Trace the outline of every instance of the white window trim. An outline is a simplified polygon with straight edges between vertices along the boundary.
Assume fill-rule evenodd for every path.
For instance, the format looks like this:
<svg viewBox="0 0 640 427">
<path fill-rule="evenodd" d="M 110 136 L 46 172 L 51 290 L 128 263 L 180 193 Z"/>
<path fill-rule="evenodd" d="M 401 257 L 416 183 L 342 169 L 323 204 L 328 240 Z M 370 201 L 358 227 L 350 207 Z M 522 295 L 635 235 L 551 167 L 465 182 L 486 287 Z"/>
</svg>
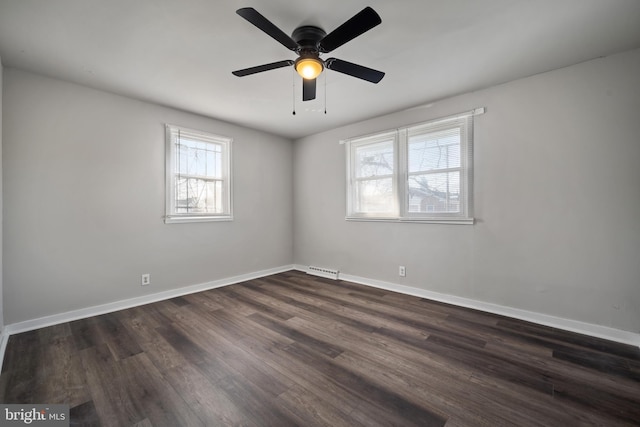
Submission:
<svg viewBox="0 0 640 427">
<path fill-rule="evenodd" d="M 231 165 L 232 165 L 232 139 L 227 137 L 216 135 L 211 133 L 169 124 L 165 124 L 165 211 L 164 222 L 167 224 L 201 222 L 224 221 L 233 221 L 233 185 Z M 223 161 L 225 172 L 224 176 L 226 197 L 224 201 L 226 208 L 224 213 L 199 214 L 174 214 L 175 208 L 174 166 L 173 162 L 175 158 L 175 148 L 174 139 L 177 132 L 183 133 L 205 141 L 223 145 L 224 156 Z"/>
<path fill-rule="evenodd" d="M 473 116 L 485 113 L 485 108 L 478 108 L 470 111 L 404 127 L 391 131 L 383 131 L 378 133 L 342 140 L 339 144 L 345 144 L 347 152 L 346 160 L 347 212 L 345 219 L 350 221 L 428 223 L 473 225 L 475 221 L 473 213 Z M 451 122 L 461 122 L 466 121 L 461 138 L 466 139 L 466 143 L 461 144 L 461 191 L 464 196 L 464 205 L 461 213 L 444 214 L 437 216 L 429 216 L 422 213 L 414 213 L 408 212 L 408 191 L 407 144 L 409 132 L 423 128 L 436 129 L 441 126 L 447 128 Z M 355 213 L 353 209 L 353 177 L 355 156 L 352 154 L 357 146 L 372 143 L 379 139 L 388 138 L 391 133 L 397 134 L 394 140 L 394 165 L 396 169 L 393 185 L 394 193 L 394 212 L 384 213 Z"/>
</svg>

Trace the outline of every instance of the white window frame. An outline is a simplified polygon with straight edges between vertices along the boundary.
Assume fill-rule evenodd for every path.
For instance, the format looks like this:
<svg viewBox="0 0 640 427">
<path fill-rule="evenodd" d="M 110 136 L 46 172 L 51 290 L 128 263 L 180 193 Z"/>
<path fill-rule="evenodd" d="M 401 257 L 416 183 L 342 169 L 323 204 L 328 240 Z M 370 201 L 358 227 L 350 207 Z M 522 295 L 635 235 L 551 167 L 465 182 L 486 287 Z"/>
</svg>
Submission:
<svg viewBox="0 0 640 427">
<path fill-rule="evenodd" d="M 166 143 L 165 150 L 165 169 L 165 192 L 166 196 L 165 209 L 165 224 L 178 223 L 216 221 L 233 221 L 232 196 L 232 176 L 231 169 L 232 139 L 206 132 L 173 125 L 166 123 L 165 128 Z M 178 172 L 176 168 L 176 139 L 182 136 L 206 143 L 216 144 L 222 147 L 222 166 L 223 170 L 221 179 L 224 194 L 222 198 L 223 208 L 221 213 L 176 213 L 176 200 L 175 177 Z"/>
<path fill-rule="evenodd" d="M 413 222 L 455 224 L 473 224 L 473 116 L 485 113 L 485 108 L 479 108 L 474 110 L 389 131 L 385 131 L 371 135 L 352 138 L 340 142 L 346 145 L 347 171 L 346 177 L 347 195 L 347 209 L 346 220 L 365 221 Z M 431 212 L 409 212 L 409 175 L 408 155 L 409 136 L 423 133 L 427 133 L 456 128 L 460 129 L 461 140 L 460 149 L 460 168 L 434 170 L 426 173 L 442 173 L 460 170 L 460 211 L 455 213 Z M 394 201 L 391 212 L 377 213 L 356 211 L 356 191 L 355 187 L 359 179 L 356 175 L 356 153 L 357 149 L 389 138 L 389 134 L 394 136 L 394 164 L 393 181 Z"/>
</svg>

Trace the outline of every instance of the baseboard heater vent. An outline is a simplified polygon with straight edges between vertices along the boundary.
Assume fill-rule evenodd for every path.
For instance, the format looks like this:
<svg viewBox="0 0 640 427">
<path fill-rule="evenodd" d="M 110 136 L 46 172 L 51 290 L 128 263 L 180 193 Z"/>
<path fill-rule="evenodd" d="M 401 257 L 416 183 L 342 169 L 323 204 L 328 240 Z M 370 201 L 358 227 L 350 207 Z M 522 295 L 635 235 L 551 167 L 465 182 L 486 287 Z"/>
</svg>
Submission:
<svg viewBox="0 0 640 427">
<path fill-rule="evenodd" d="M 338 270 L 331 269 L 313 266 L 308 266 L 306 273 L 312 275 L 318 276 L 335 280 L 339 279 L 338 278 L 338 274 L 339 274 Z"/>
</svg>

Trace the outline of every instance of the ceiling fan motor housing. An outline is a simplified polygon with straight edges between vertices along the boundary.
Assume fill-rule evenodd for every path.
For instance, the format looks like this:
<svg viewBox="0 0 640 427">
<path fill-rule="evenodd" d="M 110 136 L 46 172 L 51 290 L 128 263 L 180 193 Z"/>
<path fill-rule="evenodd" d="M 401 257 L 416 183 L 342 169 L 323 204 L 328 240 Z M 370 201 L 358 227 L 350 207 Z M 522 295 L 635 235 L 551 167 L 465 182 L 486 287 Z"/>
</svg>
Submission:
<svg viewBox="0 0 640 427">
<path fill-rule="evenodd" d="M 292 38 L 299 46 L 299 54 L 309 51 L 313 52 L 317 55 L 319 51 L 318 46 L 319 42 L 326 36 L 326 32 L 320 28 L 315 26 L 302 26 L 295 29 L 292 34 Z"/>
</svg>

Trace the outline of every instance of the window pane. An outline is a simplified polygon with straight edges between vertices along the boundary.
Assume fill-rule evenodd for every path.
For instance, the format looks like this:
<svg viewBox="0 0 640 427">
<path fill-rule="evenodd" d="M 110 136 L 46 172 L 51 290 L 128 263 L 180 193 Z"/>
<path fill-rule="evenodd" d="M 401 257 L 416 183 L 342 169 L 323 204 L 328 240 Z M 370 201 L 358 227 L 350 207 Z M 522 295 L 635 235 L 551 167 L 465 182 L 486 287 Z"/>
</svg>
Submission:
<svg viewBox="0 0 640 427">
<path fill-rule="evenodd" d="M 393 211 L 394 201 L 392 183 L 392 178 L 386 178 L 382 179 L 377 179 L 361 181 L 357 182 L 355 190 L 355 211 L 363 213 L 387 213 Z"/>
<path fill-rule="evenodd" d="M 198 176 L 222 179 L 222 146 L 219 144 L 196 141 L 184 138 L 179 138 L 176 143 L 177 168 L 176 173 L 182 175 Z"/>
<path fill-rule="evenodd" d="M 224 213 L 223 198 L 223 181 L 211 181 L 206 183 L 205 209 L 207 209 L 203 212 L 212 213 Z"/>
<path fill-rule="evenodd" d="M 409 172 L 417 172 L 460 167 L 460 127 L 446 130 L 410 136 L 408 144 L 408 156 Z"/>
<path fill-rule="evenodd" d="M 393 174 L 394 170 L 394 149 L 393 140 L 356 147 L 355 170 L 356 177 L 368 177 L 381 176 Z"/>
<path fill-rule="evenodd" d="M 409 186 L 408 190 L 409 200 L 408 211 L 412 213 L 419 213 L 423 212 L 436 213 L 456 213 L 460 212 L 460 172 L 422 174 L 409 176 Z"/>
<path fill-rule="evenodd" d="M 209 181 L 201 179 L 193 178 L 176 177 L 175 183 L 176 195 L 176 213 L 224 213 L 223 198 L 223 181 Z"/>
</svg>

